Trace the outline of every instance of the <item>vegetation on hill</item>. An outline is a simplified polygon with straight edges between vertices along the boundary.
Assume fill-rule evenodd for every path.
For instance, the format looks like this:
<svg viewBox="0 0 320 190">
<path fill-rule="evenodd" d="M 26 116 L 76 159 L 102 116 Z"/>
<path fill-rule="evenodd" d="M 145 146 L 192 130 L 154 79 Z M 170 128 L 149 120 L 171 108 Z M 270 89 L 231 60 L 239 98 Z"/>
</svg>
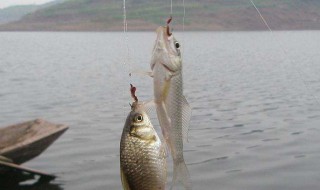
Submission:
<svg viewBox="0 0 320 190">
<path fill-rule="evenodd" d="M 27 15 L 20 20 L 0 27 L 3 30 L 80 30 L 89 31 L 112 30 L 121 30 L 123 26 L 123 8 L 122 1 L 118 0 L 65 0 L 61 3 L 52 5 L 38 10 L 31 14 Z M 186 30 L 265 30 L 266 27 L 259 16 L 257 12 L 249 0 L 191 0 L 193 1 L 185 0 L 186 15 L 185 20 Z M 253 0 L 273 29 L 278 30 L 307 29 L 320 29 L 320 0 Z M 170 1 L 156 0 L 127 0 L 127 5 L 126 7 L 129 30 L 152 30 L 159 25 L 163 25 L 170 14 Z M 173 0 L 173 10 L 174 24 L 177 29 L 181 29 L 184 12 L 182 0 L 177 1 Z"/>
</svg>

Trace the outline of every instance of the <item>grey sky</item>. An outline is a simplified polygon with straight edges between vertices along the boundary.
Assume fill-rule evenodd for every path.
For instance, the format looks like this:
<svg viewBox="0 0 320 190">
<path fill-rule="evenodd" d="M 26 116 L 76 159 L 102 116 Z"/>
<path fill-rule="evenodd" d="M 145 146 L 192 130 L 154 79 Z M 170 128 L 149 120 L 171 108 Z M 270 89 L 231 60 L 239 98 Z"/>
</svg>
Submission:
<svg viewBox="0 0 320 190">
<path fill-rule="evenodd" d="M 19 5 L 34 4 L 41 4 L 46 3 L 54 0 L 0 0 L 0 8 L 3 8 L 15 5 Z"/>
</svg>

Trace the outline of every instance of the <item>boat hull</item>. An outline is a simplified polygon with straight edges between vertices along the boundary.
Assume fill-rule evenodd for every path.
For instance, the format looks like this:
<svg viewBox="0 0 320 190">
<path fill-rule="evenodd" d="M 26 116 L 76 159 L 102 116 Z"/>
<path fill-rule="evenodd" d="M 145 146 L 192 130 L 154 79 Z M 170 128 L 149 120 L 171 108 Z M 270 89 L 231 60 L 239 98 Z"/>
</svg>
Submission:
<svg viewBox="0 0 320 190">
<path fill-rule="evenodd" d="M 0 129 L 0 155 L 1 155 L 10 159 L 16 164 L 21 164 L 30 160 L 38 156 L 44 151 L 69 128 L 64 125 L 56 125 L 40 119 L 31 121 L 26 122 Z"/>
</svg>

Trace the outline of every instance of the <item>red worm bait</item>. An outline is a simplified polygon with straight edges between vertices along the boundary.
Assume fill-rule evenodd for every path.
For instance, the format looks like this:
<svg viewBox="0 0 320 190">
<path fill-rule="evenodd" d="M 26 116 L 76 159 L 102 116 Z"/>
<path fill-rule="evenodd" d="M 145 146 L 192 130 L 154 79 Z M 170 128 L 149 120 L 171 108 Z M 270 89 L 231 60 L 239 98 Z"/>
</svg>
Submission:
<svg viewBox="0 0 320 190">
<path fill-rule="evenodd" d="M 172 16 L 170 16 L 170 17 L 167 21 L 167 35 L 170 36 L 173 34 L 171 33 L 170 32 L 169 24 L 170 24 L 172 20 Z"/>
<path fill-rule="evenodd" d="M 167 21 L 167 25 L 169 25 L 170 24 L 172 20 L 172 16 L 170 16 L 170 17 Z"/>
<path fill-rule="evenodd" d="M 135 93 L 136 91 L 136 87 L 135 87 L 131 84 L 130 83 L 130 87 L 131 97 L 135 100 L 133 101 L 138 102 L 138 99 Z"/>
</svg>

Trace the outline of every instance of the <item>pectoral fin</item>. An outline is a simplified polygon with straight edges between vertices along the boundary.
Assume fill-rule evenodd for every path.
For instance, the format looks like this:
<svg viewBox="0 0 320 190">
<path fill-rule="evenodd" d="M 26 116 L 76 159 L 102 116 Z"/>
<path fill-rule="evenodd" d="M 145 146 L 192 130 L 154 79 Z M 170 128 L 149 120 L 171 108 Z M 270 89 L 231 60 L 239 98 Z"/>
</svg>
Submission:
<svg viewBox="0 0 320 190">
<path fill-rule="evenodd" d="M 143 105 L 146 111 L 149 113 L 153 111 L 154 111 L 154 110 L 156 106 L 156 104 L 154 100 L 150 100 L 145 102 L 144 101 Z"/>
<path fill-rule="evenodd" d="M 165 80 L 163 86 L 161 97 L 162 97 L 162 101 L 165 101 L 169 93 L 170 87 L 171 82 L 170 79 L 169 80 Z"/>
<path fill-rule="evenodd" d="M 165 101 L 160 101 L 160 102 L 156 104 L 157 111 L 157 115 L 158 119 L 161 129 L 164 139 L 166 143 L 166 147 L 169 148 L 169 151 L 172 152 L 172 143 L 170 138 L 171 124 L 171 120 L 169 116 L 168 115 L 167 108 L 164 102 Z"/>
<path fill-rule="evenodd" d="M 153 73 L 151 70 L 150 72 L 146 71 L 133 71 L 129 73 L 129 76 L 132 76 L 134 74 L 144 76 L 149 76 L 153 78 Z"/>
<path fill-rule="evenodd" d="M 184 96 L 182 96 L 182 131 L 183 139 L 186 143 L 188 140 L 188 135 L 190 122 L 191 116 L 191 108 L 189 104 Z"/>
<path fill-rule="evenodd" d="M 127 180 L 122 170 L 123 169 L 120 169 L 121 177 L 121 179 L 123 187 L 124 190 L 130 190 L 130 188 Z"/>
</svg>

